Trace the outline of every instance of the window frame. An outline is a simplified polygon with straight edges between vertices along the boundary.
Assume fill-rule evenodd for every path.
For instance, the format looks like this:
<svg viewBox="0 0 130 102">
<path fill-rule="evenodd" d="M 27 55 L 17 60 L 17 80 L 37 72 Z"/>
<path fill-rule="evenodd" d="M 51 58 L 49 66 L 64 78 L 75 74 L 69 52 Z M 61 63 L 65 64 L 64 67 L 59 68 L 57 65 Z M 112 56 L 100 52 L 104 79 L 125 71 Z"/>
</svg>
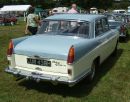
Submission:
<svg viewBox="0 0 130 102">
<path fill-rule="evenodd" d="M 55 21 L 61 21 L 74 22 L 81 22 L 79 21 L 83 22 L 88 23 L 89 29 L 88 28 L 89 32 L 88 30 L 88 37 L 86 33 L 85 37 L 84 35 L 83 38 L 90 38 L 90 25 L 91 23 L 90 22 L 85 20 L 82 20 L 78 21 L 80 20 L 70 19 L 46 19 L 41 22 Z M 81 37 L 83 36 L 78 36 L 83 34 L 78 34 L 78 32 L 76 36 Z M 40 29 L 37 33 L 38 34 L 42 34 L 38 32 L 40 32 Z M 50 31 L 50 33 L 51 33 L 51 32 Z"/>
<path fill-rule="evenodd" d="M 96 19 L 95 22 L 95 30 L 94 28 L 95 32 L 94 36 L 95 34 L 95 37 L 101 36 L 105 34 L 105 32 L 108 32 L 110 29 L 108 21 L 106 17 L 102 17 L 104 18 Z M 97 27 L 96 29 L 97 25 L 96 25 L 99 20 L 100 22 L 101 26 L 100 24 L 101 28 L 101 30 L 98 35 L 96 32 L 98 31 L 96 31 Z M 104 26 L 106 25 L 103 24 L 103 20 L 104 20 L 106 21 L 107 29 L 106 31 Z"/>
</svg>

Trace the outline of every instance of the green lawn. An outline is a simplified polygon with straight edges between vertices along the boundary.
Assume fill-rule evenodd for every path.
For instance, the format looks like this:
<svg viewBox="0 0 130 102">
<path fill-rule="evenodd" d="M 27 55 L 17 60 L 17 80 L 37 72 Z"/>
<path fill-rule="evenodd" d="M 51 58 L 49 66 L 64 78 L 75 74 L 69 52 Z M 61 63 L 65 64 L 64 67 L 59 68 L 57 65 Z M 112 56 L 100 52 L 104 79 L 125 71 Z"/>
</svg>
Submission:
<svg viewBox="0 0 130 102">
<path fill-rule="evenodd" d="M 35 83 L 37 82 L 31 81 L 22 80 L 16 81 L 16 80 L 13 76 L 4 72 L 4 69 L 8 66 L 6 58 L 6 53 L 8 44 L 10 39 L 12 38 L 16 38 L 22 36 L 24 36 L 25 23 L 21 22 L 18 22 L 20 23 L 14 26 L 0 26 L 0 102 L 130 102 L 130 40 L 126 43 L 119 43 L 118 52 L 118 53 L 117 57 L 110 57 L 102 64 L 100 69 L 98 70 L 97 75 L 94 81 L 90 84 L 85 80 L 84 80 L 75 86 L 71 88 L 65 85 L 60 85 L 54 86 L 50 83 L 46 82 Z"/>
</svg>

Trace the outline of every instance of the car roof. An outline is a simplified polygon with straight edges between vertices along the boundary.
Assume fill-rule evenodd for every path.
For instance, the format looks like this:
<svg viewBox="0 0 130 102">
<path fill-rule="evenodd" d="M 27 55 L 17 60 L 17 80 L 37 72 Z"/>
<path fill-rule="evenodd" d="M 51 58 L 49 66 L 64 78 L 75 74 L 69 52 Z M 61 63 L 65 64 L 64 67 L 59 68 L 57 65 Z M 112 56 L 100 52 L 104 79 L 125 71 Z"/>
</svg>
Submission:
<svg viewBox="0 0 130 102">
<path fill-rule="evenodd" d="M 90 14 L 55 14 L 57 15 L 50 16 L 45 19 L 58 20 L 82 20 L 91 22 L 92 21 L 98 18 L 105 17 L 104 15 Z"/>
</svg>

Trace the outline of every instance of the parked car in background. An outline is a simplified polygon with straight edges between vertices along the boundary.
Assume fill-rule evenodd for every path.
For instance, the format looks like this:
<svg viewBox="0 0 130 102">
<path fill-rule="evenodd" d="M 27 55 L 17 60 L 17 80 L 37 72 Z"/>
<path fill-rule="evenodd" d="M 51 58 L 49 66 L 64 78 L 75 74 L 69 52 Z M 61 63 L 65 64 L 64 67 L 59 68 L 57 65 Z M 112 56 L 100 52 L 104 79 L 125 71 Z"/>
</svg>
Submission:
<svg viewBox="0 0 130 102">
<path fill-rule="evenodd" d="M 94 79 L 96 70 L 103 61 L 112 54 L 116 54 L 118 43 L 119 33 L 116 29 L 112 30 L 109 27 L 108 21 L 106 17 L 102 15 L 98 15 L 74 14 L 61 14 L 59 15 L 55 15 L 48 17 L 44 19 L 41 27 L 37 34 L 33 36 L 28 36 L 20 38 L 12 39 L 9 44 L 8 53 L 7 51 L 7 56 L 9 63 L 9 67 L 5 69 L 5 71 L 14 75 L 23 77 L 24 78 L 38 81 L 44 80 L 49 81 L 55 84 L 60 83 L 69 84 L 67 85 L 72 86 L 74 85 L 87 76 L 88 76 L 88 79 L 92 81 Z"/>
<path fill-rule="evenodd" d="M 117 22 L 118 18 L 116 17 L 117 16 L 112 13 L 104 13 L 104 14 L 107 18 L 109 20 L 116 20 Z"/>
<path fill-rule="evenodd" d="M 128 6 L 127 13 L 130 13 L 130 6 Z"/>
<path fill-rule="evenodd" d="M 12 25 L 16 24 L 17 22 L 17 18 L 14 16 L 10 14 L 0 14 L 0 24 L 5 25 L 9 24 Z"/>
<path fill-rule="evenodd" d="M 127 14 L 123 14 L 115 13 L 114 15 L 116 16 L 117 20 L 122 22 L 127 25 L 129 23 L 129 19 Z"/>
<path fill-rule="evenodd" d="M 127 24 L 128 22 L 129 24 L 129 19 L 128 14 L 124 14 L 116 13 L 106 13 L 103 15 L 107 16 L 108 20 L 111 20 L 120 21 Z"/>
<path fill-rule="evenodd" d="M 90 8 L 90 14 L 98 14 L 98 9 L 94 7 Z"/>
<path fill-rule="evenodd" d="M 52 14 L 59 13 L 65 13 L 69 10 L 68 9 L 67 7 L 56 7 L 58 8 L 53 8 L 52 10 Z"/>
<path fill-rule="evenodd" d="M 128 13 L 126 15 L 127 17 L 128 25 L 130 28 L 130 14 Z"/>
<path fill-rule="evenodd" d="M 122 38 L 126 41 L 129 36 L 128 31 L 128 29 L 126 25 L 120 21 L 110 20 L 109 21 L 109 25 L 111 29 L 118 29 L 118 31 L 120 32 L 120 36 L 121 40 Z"/>
<path fill-rule="evenodd" d="M 118 29 L 118 30 L 120 33 L 120 38 L 122 38 L 126 40 L 127 40 L 129 33 L 128 35 L 128 30 L 130 26 L 128 16 L 125 14 L 121 14 L 117 13 L 119 14 L 115 13 L 117 14 L 105 14 L 105 16 L 107 16 L 110 28 L 113 29 Z"/>
<path fill-rule="evenodd" d="M 126 15 L 130 23 L 130 13 L 127 13 Z"/>
<path fill-rule="evenodd" d="M 117 13 L 122 14 L 126 14 L 126 10 L 122 9 L 117 9 L 119 10 L 113 10 L 112 13 Z"/>
</svg>

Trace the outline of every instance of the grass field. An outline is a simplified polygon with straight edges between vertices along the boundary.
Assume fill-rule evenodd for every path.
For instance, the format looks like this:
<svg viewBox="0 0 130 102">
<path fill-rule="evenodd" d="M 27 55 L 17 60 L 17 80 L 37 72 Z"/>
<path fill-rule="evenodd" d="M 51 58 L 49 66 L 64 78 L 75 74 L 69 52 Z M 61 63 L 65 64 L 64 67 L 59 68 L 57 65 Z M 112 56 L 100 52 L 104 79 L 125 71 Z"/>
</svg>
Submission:
<svg viewBox="0 0 130 102">
<path fill-rule="evenodd" d="M 25 23 L 21 22 L 18 22 L 20 23 L 14 26 L 0 26 L 0 102 L 130 102 L 130 40 L 126 43 L 119 43 L 118 52 L 117 57 L 109 57 L 101 66 L 97 73 L 97 75 L 94 81 L 90 84 L 85 80 L 84 80 L 75 86 L 71 88 L 65 85 L 60 85 L 54 86 L 50 83 L 46 82 L 35 83 L 37 82 L 31 81 L 22 80 L 16 81 L 16 80 L 13 76 L 8 74 L 4 72 L 4 69 L 8 66 L 6 58 L 6 53 L 8 44 L 10 39 L 12 38 L 16 38 L 22 36 L 24 36 L 24 33 Z"/>
</svg>

